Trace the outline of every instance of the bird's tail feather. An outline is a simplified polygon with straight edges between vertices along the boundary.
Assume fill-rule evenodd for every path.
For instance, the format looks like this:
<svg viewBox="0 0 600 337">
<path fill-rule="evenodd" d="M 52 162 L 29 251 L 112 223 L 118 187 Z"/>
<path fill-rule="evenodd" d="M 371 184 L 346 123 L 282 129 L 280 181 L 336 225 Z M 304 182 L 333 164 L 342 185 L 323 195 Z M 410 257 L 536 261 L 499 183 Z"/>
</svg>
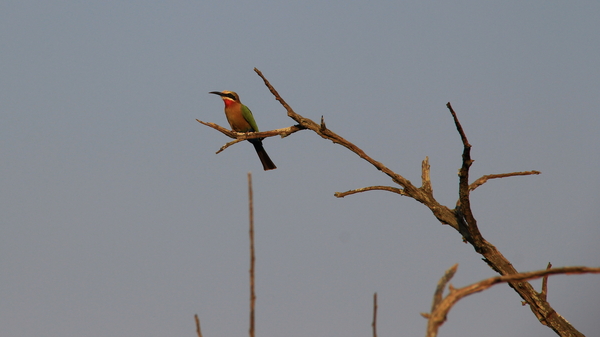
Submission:
<svg viewBox="0 0 600 337">
<path fill-rule="evenodd" d="M 271 160 L 264 148 L 262 144 L 262 141 L 258 139 L 254 140 L 254 138 L 251 142 L 253 145 L 257 153 L 265 171 L 268 170 L 276 169 L 277 168 L 273 162 Z"/>
</svg>

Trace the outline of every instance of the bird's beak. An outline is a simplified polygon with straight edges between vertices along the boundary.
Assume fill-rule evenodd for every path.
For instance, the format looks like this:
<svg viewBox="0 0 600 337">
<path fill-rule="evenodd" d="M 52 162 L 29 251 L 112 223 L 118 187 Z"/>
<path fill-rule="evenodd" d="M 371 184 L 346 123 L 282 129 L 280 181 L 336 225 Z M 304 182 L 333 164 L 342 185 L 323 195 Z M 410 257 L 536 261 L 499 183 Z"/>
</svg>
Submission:
<svg viewBox="0 0 600 337">
<path fill-rule="evenodd" d="M 208 92 L 211 94 L 215 94 L 220 96 L 224 96 L 225 95 L 221 92 L 214 91 L 212 92 Z"/>
</svg>

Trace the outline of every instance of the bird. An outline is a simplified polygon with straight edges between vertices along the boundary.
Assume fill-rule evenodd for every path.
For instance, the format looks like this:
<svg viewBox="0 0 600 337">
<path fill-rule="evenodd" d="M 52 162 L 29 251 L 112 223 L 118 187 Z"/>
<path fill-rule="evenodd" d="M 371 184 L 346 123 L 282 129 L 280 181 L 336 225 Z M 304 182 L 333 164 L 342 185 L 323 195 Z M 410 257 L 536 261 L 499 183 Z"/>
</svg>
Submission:
<svg viewBox="0 0 600 337">
<path fill-rule="evenodd" d="M 224 110 L 227 120 L 233 131 L 240 132 L 259 132 L 258 128 L 251 111 L 248 107 L 241 103 L 238 94 L 232 91 L 213 91 L 209 94 L 219 95 L 222 99 L 225 105 Z M 254 147 L 262 164 L 265 171 L 272 170 L 277 168 L 271 160 L 263 147 L 261 138 L 247 139 Z"/>
</svg>

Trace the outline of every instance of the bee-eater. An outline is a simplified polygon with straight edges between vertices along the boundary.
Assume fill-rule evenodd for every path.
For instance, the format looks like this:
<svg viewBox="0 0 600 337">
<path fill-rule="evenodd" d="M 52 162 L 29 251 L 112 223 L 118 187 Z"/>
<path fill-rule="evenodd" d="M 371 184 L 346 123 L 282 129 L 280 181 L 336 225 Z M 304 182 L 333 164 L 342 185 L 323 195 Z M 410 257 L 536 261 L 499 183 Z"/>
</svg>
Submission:
<svg viewBox="0 0 600 337">
<path fill-rule="evenodd" d="M 224 91 L 220 92 L 214 91 L 210 94 L 220 95 L 225 105 L 224 110 L 226 117 L 233 131 L 240 132 L 258 132 L 259 130 L 251 112 L 249 108 L 242 104 L 237 93 L 230 91 Z M 247 139 L 254 147 L 260 159 L 265 171 L 275 169 L 277 168 L 264 149 L 260 138 L 253 139 Z"/>
</svg>

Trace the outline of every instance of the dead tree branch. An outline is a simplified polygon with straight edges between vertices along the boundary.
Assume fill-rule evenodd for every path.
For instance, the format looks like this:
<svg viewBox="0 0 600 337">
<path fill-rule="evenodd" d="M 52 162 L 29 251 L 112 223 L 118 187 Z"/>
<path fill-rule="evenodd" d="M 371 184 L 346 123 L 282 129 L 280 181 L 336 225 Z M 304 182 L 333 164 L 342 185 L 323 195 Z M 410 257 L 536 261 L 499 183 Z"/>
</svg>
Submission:
<svg viewBox="0 0 600 337">
<path fill-rule="evenodd" d="M 197 119 L 195 120 L 204 125 L 208 126 L 214 129 L 235 140 L 227 143 L 220 148 L 216 153 L 217 154 L 221 152 L 230 146 L 245 140 L 257 138 L 261 138 L 262 139 L 279 135 L 281 138 L 285 138 L 291 134 L 304 129 L 300 126 L 296 125 L 285 128 L 278 129 L 261 132 L 239 133 L 228 129 L 214 123 L 206 122 Z"/>
<path fill-rule="evenodd" d="M 477 222 L 473 215 L 470 205 L 470 190 L 468 180 L 469 169 L 473 161 L 470 155 L 471 146 L 468 142 L 466 136 L 450 103 L 446 106 L 450 110 L 463 143 L 463 163 L 459 173 L 459 198 L 455 210 L 456 217 L 460 225 L 460 231 L 466 241 L 472 244 L 475 250 L 484 257 L 484 261 L 494 270 L 502 275 L 509 275 L 518 274 L 518 272 L 510 262 L 499 252 L 495 246 L 485 240 L 478 229 Z M 542 298 L 528 282 L 513 282 L 509 281 L 509 285 L 523 298 L 539 321 L 553 330 L 560 336 L 584 336 L 580 332 L 575 329 L 568 321 L 558 314 L 554 310 L 547 301 Z"/>
<path fill-rule="evenodd" d="M 295 121 L 302 127 L 310 130 L 325 139 L 329 140 L 346 148 L 374 166 L 392 179 L 392 181 L 401 186 L 404 194 L 428 206 L 439 221 L 444 224 L 448 224 L 458 229 L 458 224 L 452 211 L 448 208 L 438 203 L 430 192 L 425 189 L 415 187 L 410 181 L 369 156 L 361 149 L 326 127 L 323 118 L 320 125 L 313 121 L 298 114 L 290 107 L 258 69 L 254 68 L 254 70 L 263 80 L 266 86 L 287 111 L 287 115 Z"/>
<path fill-rule="evenodd" d="M 197 336 L 199 337 L 203 337 L 202 336 L 200 325 L 200 321 L 198 316 L 196 313 L 195 317 L 196 327 Z"/>
<path fill-rule="evenodd" d="M 373 302 L 373 312 L 372 329 L 373 337 L 377 337 L 377 311 L 378 307 L 377 302 L 377 293 L 374 293 Z"/>
<path fill-rule="evenodd" d="M 339 197 L 364 191 L 378 189 L 390 191 L 412 198 L 428 207 L 436 218 L 443 224 L 450 225 L 462 235 L 464 240 L 470 243 L 477 253 L 481 254 L 484 260 L 490 267 L 501 275 L 513 275 L 518 273 L 511 263 L 490 243 L 485 240 L 478 229 L 477 223 L 470 206 L 470 191 L 490 179 L 499 177 L 489 176 L 480 178 L 479 184 L 469 184 L 469 169 L 473 162 L 470 151 L 471 146 L 454 110 L 449 102 L 447 105 L 463 144 L 462 159 L 462 165 L 459 171 L 459 193 L 455 208 L 451 209 L 437 202 L 433 195 L 433 191 L 429 178 L 429 164 L 427 158 L 422 165 L 422 187 L 416 187 L 410 181 L 369 156 L 361 149 L 354 144 L 327 128 L 322 117 L 320 125 L 296 113 L 284 100 L 259 70 L 253 69 L 263 80 L 268 89 L 286 110 L 288 116 L 298 123 L 297 127 L 311 130 L 321 137 L 343 146 L 374 166 L 389 177 L 392 181 L 401 187 L 396 190 L 390 187 L 375 186 L 335 194 Z M 566 320 L 555 312 L 548 302 L 540 296 L 528 282 L 520 281 L 508 281 L 510 286 L 528 303 L 532 311 L 541 323 L 548 326 L 561 336 L 583 336 Z M 522 172 L 504 174 L 508 176 L 523 175 Z"/>
<path fill-rule="evenodd" d="M 547 298 L 547 288 L 548 276 L 550 275 L 545 275 L 542 280 L 542 290 L 540 294 L 541 297 L 545 302 Z M 547 266 L 547 269 L 551 269 L 552 268 L 552 264 L 549 262 Z"/>
<path fill-rule="evenodd" d="M 527 171 L 525 172 L 518 172 L 499 174 L 495 174 L 485 175 L 479 178 L 469 185 L 469 190 L 472 191 L 474 190 L 485 183 L 489 180 L 492 179 L 508 177 L 516 176 L 533 175 L 538 175 L 542 173 L 538 171 Z"/>
<path fill-rule="evenodd" d="M 335 197 L 342 198 L 348 195 L 359 193 L 367 191 L 378 190 L 382 190 L 391 192 L 407 196 L 407 195 L 402 189 L 388 186 L 369 186 L 371 187 L 367 187 L 351 190 L 344 192 L 335 192 L 334 195 Z"/>
<path fill-rule="evenodd" d="M 255 260 L 254 237 L 254 216 L 253 199 L 252 176 L 250 172 L 248 174 L 248 187 L 249 209 L 249 228 L 250 250 L 250 267 L 249 271 L 250 277 L 250 318 L 249 337 L 255 337 L 255 305 L 256 301 L 255 286 Z"/>
<path fill-rule="evenodd" d="M 449 285 L 449 294 L 444 298 L 441 297 L 446 284 L 448 283 L 456 271 L 458 265 L 453 265 L 440 280 L 435 290 L 431 313 L 421 315 L 428 318 L 427 337 L 435 337 L 442 324 L 446 321 L 448 313 L 455 304 L 463 298 L 474 293 L 480 292 L 500 283 L 511 282 L 521 282 L 542 277 L 547 281 L 548 275 L 565 274 L 577 274 L 600 273 L 600 268 L 580 267 L 549 268 L 542 270 L 489 278 L 462 288 L 456 289 Z"/>
</svg>

